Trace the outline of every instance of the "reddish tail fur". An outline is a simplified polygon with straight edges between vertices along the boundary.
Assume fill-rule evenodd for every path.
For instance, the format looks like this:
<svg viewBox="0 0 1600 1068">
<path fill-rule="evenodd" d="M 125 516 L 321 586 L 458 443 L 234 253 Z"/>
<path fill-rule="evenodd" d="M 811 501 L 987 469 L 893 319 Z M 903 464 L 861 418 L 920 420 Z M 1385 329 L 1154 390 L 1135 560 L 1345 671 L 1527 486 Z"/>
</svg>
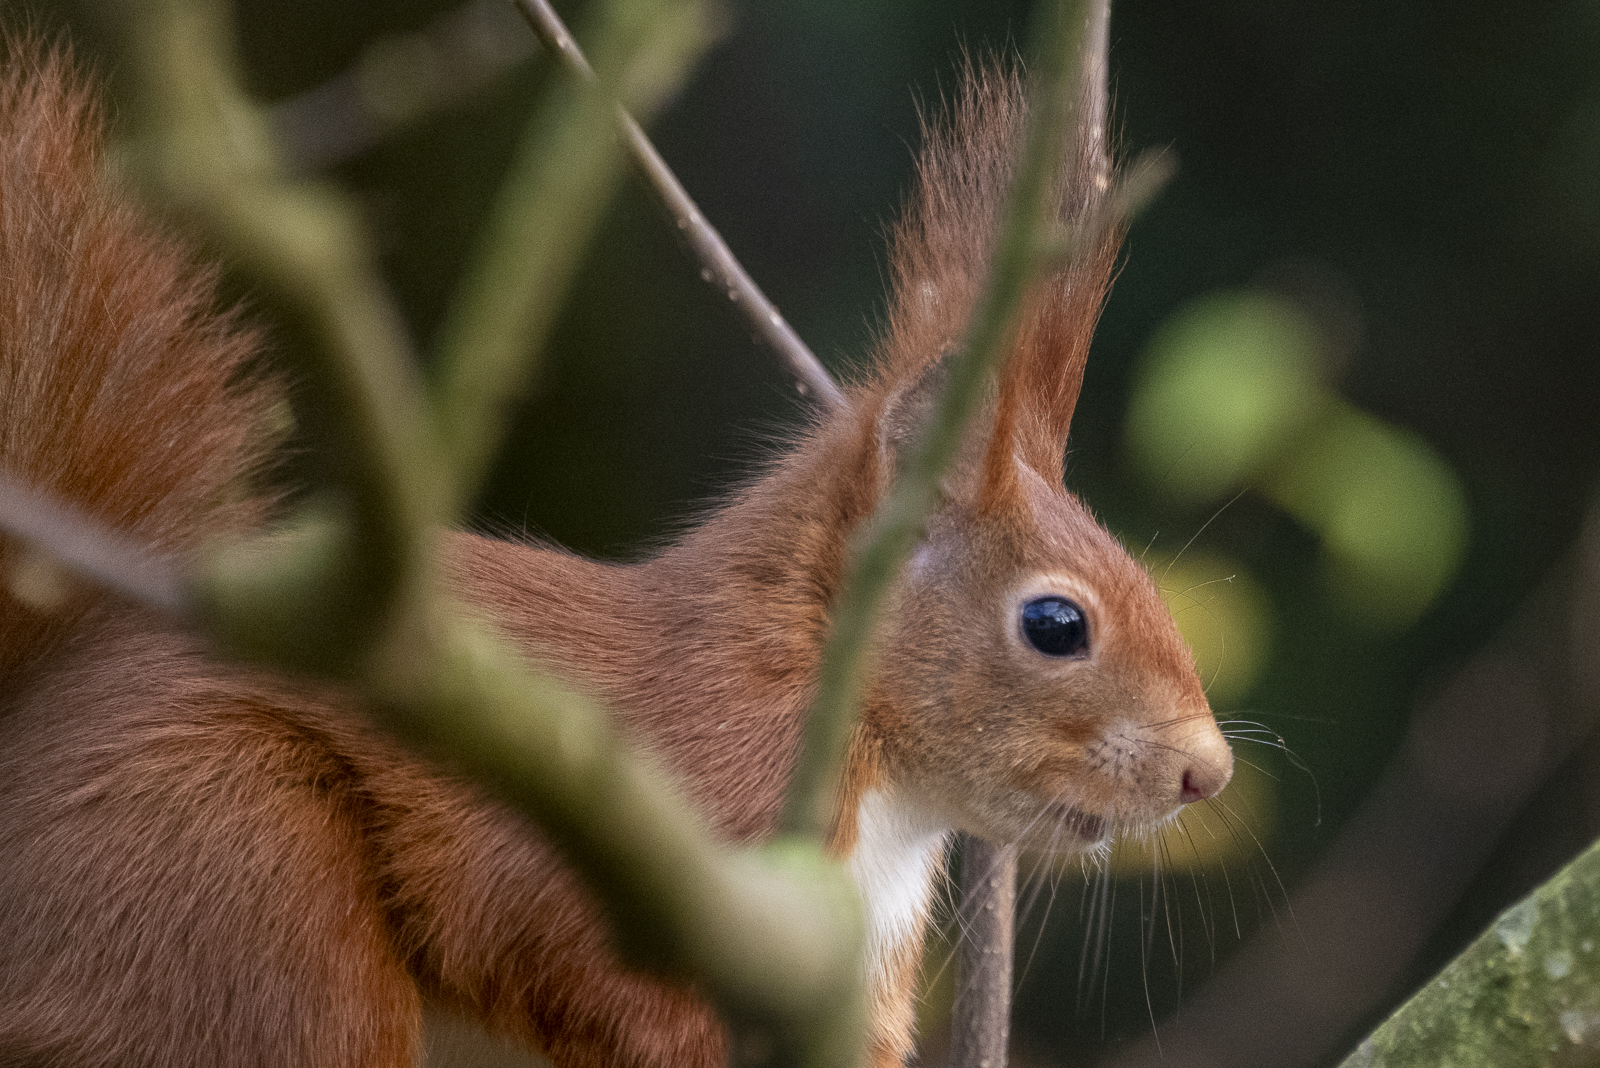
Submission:
<svg viewBox="0 0 1600 1068">
<path fill-rule="evenodd" d="M 44 53 L 34 44 L 0 45 L 0 279 L 0 456 L 8 473 L 66 500 L 159 553 L 193 549 L 200 541 L 243 531 L 263 518 L 262 502 L 239 493 L 245 477 L 263 462 L 270 392 L 245 372 L 257 340 L 214 307 L 212 271 L 198 269 L 180 244 L 154 227 L 104 186 L 98 102 L 61 52 Z M 28 664 L 69 630 L 76 613 L 31 614 L 12 603 L 0 617 L 0 672 Z M 0 543 L 0 568 L 10 569 L 17 550 Z"/>
<path fill-rule="evenodd" d="M 726 1061 L 723 1028 L 690 990 L 624 968 L 610 948 L 602 916 L 534 826 L 376 735 L 346 699 L 215 662 L 192 639 L 137 608 L 85 592 L 47 615 L 3 594 L 0 610 L 0 1062 L 69 1065 L 412 1065 L 423 994 L 460 1007 L 569 1066 L 707 1066 Z M 878 632 L 878 668 L 851 755 L 832 844 L 855 872 L 868 914 L 875 1064 L 898 1064 L 909 1050 L 918 949 L 945 842 L 955 828 L 1072 851 L 1098 848 L 1115 830 L 1148 827 L 1224 784 L 1232 767 L 1184 648 L 1149 579 L 1061 486 L 1062 454 L 1088 345 L 1116 253 L 1110 236 L 1035 294 L 995 402 L 957 467 Z M 876 371 L 850 391 L 850 403 L 674 548 L 635 567 L 599 564 L 547 549 L 454 535 L 447 567 L 459 592 L 532 656 L 607 700 L 637 740 L 661 754 L 720 833 L 740 841 L 769 834 L 779 808 L 852 535 L 871 512 L 933 397 L 941 355 L 959 343 L 984 274 L 1021 127 L 1022 96 L 1016 75 L 989 67 L 968 76 L 950 123 L 930 130 L 917 193 L 894 241 L 894 297 Z M 59 55 L 13 46 L 0 92 L 0 466 L 159 551 L 181 551 L 259 523 L 266 505 L 239 490 L 262 459 L 258 433 L 274 395 L 248 376 L 257 342 L 212 306 L 210 277 L 101 185 L 97 110 Z M 1044 594 L 1080 608 L 1088 637 L 1067 656 L 1030 648 L 1017 608 Z M 1060 203 L 1069 217 L 1098 199 L 1107 175 L 1099 130 L 1078 135 Z M 0 566 L 19 551 L 0 540 Z"/>
</svg>

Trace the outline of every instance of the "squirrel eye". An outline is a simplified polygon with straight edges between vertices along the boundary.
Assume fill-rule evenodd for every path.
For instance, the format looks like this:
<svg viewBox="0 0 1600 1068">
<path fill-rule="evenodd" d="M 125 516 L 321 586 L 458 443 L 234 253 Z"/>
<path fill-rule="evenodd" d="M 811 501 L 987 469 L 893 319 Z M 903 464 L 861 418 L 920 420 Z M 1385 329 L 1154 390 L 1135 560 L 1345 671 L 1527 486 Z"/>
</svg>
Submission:
<svg viewBox="0 0 1600 1068">
<path fill-rule="evenodd" d="M 1036 598 L 1026 603 L 1021 609 L 1021 629 L 1028 642 L 1038 651 L 1051 657 L 1070 657 L 1086 655 L 1089 644 L 1088 626 L 1085 614 L 1077 603 L 1063 597 L 1050 595 Z"/>
</svg>

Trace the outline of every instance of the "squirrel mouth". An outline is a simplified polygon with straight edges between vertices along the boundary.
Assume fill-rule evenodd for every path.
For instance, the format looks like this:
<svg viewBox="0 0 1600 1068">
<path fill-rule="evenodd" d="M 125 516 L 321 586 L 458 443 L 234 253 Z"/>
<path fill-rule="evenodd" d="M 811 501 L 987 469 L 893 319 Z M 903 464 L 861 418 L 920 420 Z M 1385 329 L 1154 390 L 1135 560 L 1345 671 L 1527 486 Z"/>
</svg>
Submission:
<svg viewBox="0 0 1600 1068">
<path fill-rule="evenodd" d="M 1094 842 L 1106 837 L 1108 830 L 1108 821 L 1103 817 L 1092 814 L 1074 806 L 1057 803 L 1049 806 L 1048 814 L 1058 825 L 1084 841 Z"/>
</svg>

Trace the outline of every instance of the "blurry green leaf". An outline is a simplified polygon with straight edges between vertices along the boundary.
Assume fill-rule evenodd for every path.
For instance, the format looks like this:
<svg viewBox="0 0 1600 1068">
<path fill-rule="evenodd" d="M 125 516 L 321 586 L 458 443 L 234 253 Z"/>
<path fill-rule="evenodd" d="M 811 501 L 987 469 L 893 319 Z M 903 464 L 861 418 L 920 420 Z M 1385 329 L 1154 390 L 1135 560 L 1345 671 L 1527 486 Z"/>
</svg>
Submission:
<svg viewBox="0 0 1600 1068">
<path fill-rule="evenodd" d="M 1316 414 L 1323 401 L 1317 370 L 1321 341 L 1312 320 L 1292 303 L 1269 295 L 1237 292 L 1211 295 L 1176 313 L 1152 340 L 1129 412 L 1129 448 L 1142 472 L 1175 498 L 1190 504 L 1216 498 L 1241 485 L 1276 458 L 1279 450 Z"/>
<path fill-rule="evenodd" d="M 1295 304 L 1269 294 L 1217 293 L 1185 308 L 1162 327 L 1151 344 L 1129 413 L 1129 448 L 1141 470 L 1180 504 L 1198 505 L 1253 484 L 1322 538 L 1325 576 L 1335 597 L 1368 623 L 1388 630 L 1411 624 L 1455 573 L 1466 542 L 1467 515 L 1463 494 L 1453 471 L 1418 437 L 1357 410 L 1321 386 L 1317 369 L 1323 343 L 1314 324 Z"/>
<path fill-rule="evenodd" d="M 1371 624 L 1395 628 L 1410 624 L 1457 571 L 1467 539 L 1468 519 L 1464 496 L 1455 474 L 1424 440 L 1388 424 L 1337 400 L 1328 406 L 1321 421 L 1296 446 L 1273 473 L 1265 488 L 1275 501 L 1323 537 L 1327 575 L 1335 596 Z"/>
</svg>

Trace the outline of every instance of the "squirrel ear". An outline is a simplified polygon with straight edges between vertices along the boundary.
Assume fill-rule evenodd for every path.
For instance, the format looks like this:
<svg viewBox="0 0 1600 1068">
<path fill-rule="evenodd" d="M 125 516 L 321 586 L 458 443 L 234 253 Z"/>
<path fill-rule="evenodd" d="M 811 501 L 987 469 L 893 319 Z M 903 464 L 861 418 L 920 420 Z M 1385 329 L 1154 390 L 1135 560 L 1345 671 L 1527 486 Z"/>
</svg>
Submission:
<svg viewBox="0 0 1600 1068">
<path fill-rule="evenodd" d="M 1001 376 L 994 431 L 985 460 L 983 500 L 1003 500 L 1008 483 L 1015 479 L 1014 463 L 1023 462 L 1054 484 L 1061 482 L 1068 434 L 1081 387 L 1090 344 L 1111 281 L 1122 234 L 1120 220 L 1090 228 L 1094 237 L 1053 275 L 1035 287 L 1020 317 L 1013 348 Z M 1058 180 L 1057 218 L 1067 233 L 1099 209 L 1112 183 L 1113 170 L 1107 146 L 1108 70 L 1108 1 L 1090 3 L 1082 67 L 1083 79 L 1074 128 L 1064 148 Z"/>
<path fill-rule="evenodd" d="M 900 467 L 932 422 L 937 405 L 947 385 L 949 358 L 954 350 L 947 347 L 912 378 L 891 391 L 886 399 L 877 423 L 877 439 L 880 456 L 886 472 Z M 939 488 L 946 499 L 969 501 L 982 493 L 981 480 L 975 482 L 974 475 L 980 471 L 978 464 L 993 437 L 994 401 L 992 395 L 974 416 L 962 443 Z"/>
<path fill-rule="evenodd" d="M 891 392 L 886 401 L 878 426 L 878 442 L 881 455 L 891 467 L 899 467 L 910 449 L 931 420 L 935 406 L 944 389 L 948 377 L 947 350 L 925 367 L 918 375 Z"/>
<path fill-rule="evenodd" d="M 890 465 L 926 423 L 945 376 L 944 356 L 967 331 L 971 314 L 981 296 L 1025 136 L 1028 101 L 1020 65 L 997 57 L 970 60 L 942 116 L 926 119 L 916 187 L 891 235 L 889 308 L 879 345 L 880 387 L 886 394 L 877 436 L 881 452 Z M 1108 10 L 1106 0 L 1090 4 L 1079 104 L 1058 166 L 1054 215 L 1065 233 L 1076 227 L 1085 242 L 1054 274 L 1034 285 L 1019 314 L 1010 358 L 999 376 L 995 396 L 947 481 L 982 508 L 995 509 L 1016 503 L 1017 462 L 1028 466 L 1059 485 L 1068 431 L 1081 384 L 1089 343 L 1115 264 L 1122 227 L 1088 222 L 1112 185 L 1106 135 Z"/>
</svg>

